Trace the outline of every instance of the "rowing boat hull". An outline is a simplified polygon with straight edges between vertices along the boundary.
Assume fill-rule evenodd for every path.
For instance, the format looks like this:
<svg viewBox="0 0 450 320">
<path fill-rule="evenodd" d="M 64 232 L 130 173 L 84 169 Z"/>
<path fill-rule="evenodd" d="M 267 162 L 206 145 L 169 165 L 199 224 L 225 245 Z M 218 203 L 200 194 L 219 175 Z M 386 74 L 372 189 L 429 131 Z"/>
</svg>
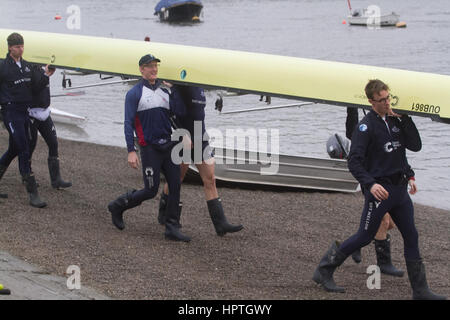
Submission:
<svg viewBox="0 0 450 320">
<path fill-rule="evenodd" d="M 99 72 L 106 74 L 114 74 L 140 77 L 137 60 L 149 52 L 161 59 L 160 78 L 175 82 L 199 85 L 206 87 L 269 95 L 336 105 L 369 108 L 370 106 L 364 93 L 364 87 L 368 80 L 376 78 L 383 80 L 390 86 L 393 98 L 391 102 L 394 110 L 445 121 L 450 121 L 450 76 L 428 73 L 353 64 L 248 52 L 150 42 L 130 40 L 28 31 L 0 29 L 0 43 L 6 43 L 7 36 L 13 32 L 19 32 L 24 36 L 26 47 L 24 58 L 31 62 L 45 64 L 50 63 L 58 67 Z M 3 44 L 0 49 L 0 57 L 6 54 L 6 48 Z"/>
</svg>

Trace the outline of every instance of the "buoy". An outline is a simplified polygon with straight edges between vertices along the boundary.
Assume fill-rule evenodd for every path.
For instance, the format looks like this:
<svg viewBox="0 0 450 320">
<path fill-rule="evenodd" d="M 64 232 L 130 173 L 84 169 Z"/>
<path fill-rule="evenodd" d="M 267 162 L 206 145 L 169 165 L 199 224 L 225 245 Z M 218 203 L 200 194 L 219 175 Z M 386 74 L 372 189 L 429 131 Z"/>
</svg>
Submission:
<svg viewBox="0 0 450 320">
<path fill-rule="evenodd" d="M 60 20 L 63 18 L 59 15 L 55 15 L 54 19 L 56 20 Z"/>
<path fill-rule="evenodd" d="M 399 22 L 395 25 L 397 26 L 395 27 L 402 28 L 406 27 L 406 22 Z"/>
<path fill-rule="evenodd" d="M 342 24 L 346 24 L 346 20 L 344 20 L 343 19 Z"/>
</svg>

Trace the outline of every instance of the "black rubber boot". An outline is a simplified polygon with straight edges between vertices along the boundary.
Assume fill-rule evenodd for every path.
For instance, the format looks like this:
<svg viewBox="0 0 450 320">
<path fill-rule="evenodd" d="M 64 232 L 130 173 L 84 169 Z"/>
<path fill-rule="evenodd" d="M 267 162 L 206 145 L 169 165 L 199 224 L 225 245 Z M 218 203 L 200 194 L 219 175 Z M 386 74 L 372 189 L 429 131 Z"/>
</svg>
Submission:
<svg viewBox="0 0 450 320">
<path fill-rule="evenodd" d="M 48 165 L 51 182 L 52 187 L 56 189 L 72 187 L 72 183 L 63 181 L 61 177 L 60 170 L 59 159 L 56 157 L 49 157 L 48 160 Z"/>
<path fill-rule="evenodd" d="M 190 242 L 191 238 L 181 233 L 180 229 L 182 228 L 180 223 L 182 203 L 180 202 L 176 211 L 175 209 L 172 213 L 168 204 L 166 211 L 166 216 L 165 227 L 166 225 L 165 235 L 166 239 L 177 241 Z"/>
<path fill-rule="evenodd" d="M 4 174 L 8 168 L 9 167 L 6 167 L 0 164 L 0 180 L 1 180 Z"/>
<path fill-rule="evenodd" d="M 220 198 L 218 198 L 207 201 L 208 210 L 216 232 L 218 236 L 223 236 L 227 233 L 232 233 L 237 232 L 243 229 L 243 225 L 233 225 L 228 222 L 225 216 Z"/>
<path fill-rule="evenodd" d="M 108 209 L 111 214 L 112 218 L 112 223 L 120 230 L 124 230 L 125 226 L 123 219 L 123 213 L 124 211 L 135 207 L 141 204 L 141 202 L 133 201 L 133 194 L 137 190 L 132 190 L 120 196 L 115 200 L 108 204 Z"/>
<path fill-rule="evenodd" d="M 27 174 L 22 177 L 26 187 L 26 189 L 29 194 L 30 200 L 30 205 L 37 208 L 43 208 L 47 206 L 45 202 L 40 199 L 37 189 L 37 184 L 34 176 L 29 174 Z"/>
<path fill-rule="evenodd" d="M 0 181 L 6 171 L 8 167 L 6 167 L 2 165 L 0 165 Z M 7 198 L 8 196 L 9 195 L 0 193 L 0 198 Z"/>
<path fill-rule="evenodd" d="M 191 238 L 181 233 L 180 229 L 178 225 L 179 225 L 178 221 L 177 221 L 173 219 L 168 219 L 166 222 L 166 226 L 165 235 L 166 239 L 176 241 L 190 242 Z"/>
<path fill-rule="evenodd" d="M 334 241 L 328 251 L 324 255 L 315 271 L 312 279 L 318 284 L 322 286 L 326 291 L 331 292 L 337 292 L 344 293 L 345 289 L 336 285 L 333 278 L 333 274 L 337 267 L 341 265 L 345 260 L 348 257 L 338 249 L 338 242 Z"/>
<path fill-rule="evenodd" d="M 429 289 L 426 278 L 425 267 L 421 259 L 416 261 L 406 261 L 408 275 L 411 285 L 413 292 L 413 300 L 445 300 L 448 299 L 444 296 L 435 294 Z"/>
<path fill-rule="evenodd" d="M 183 204 L 180 200 L 178 207 L 178 210 L 176 214 L 177 227 L 181 229 L 182 227 L 180 220 L 181 222 L 181 213 Z"/>
<path fill-rule="evenodd" d="M 404 271 L 397 269 L 392 263 L 391 259 L 391 255 L 390 244 L 391 238 L 389 234 L 387 234 L 387 238 L 384 240 L 374 240 L 376 254 L 377 260 L 377 264 L 380 268 L 381 273 L 397 277 L 401 277 L 404 275 Z"/>
<path fill-rule="evenodd" d="M 351 256 L 354 261 L 354 262 L 359 264 L 362 260 L 361 253 L 361 248 L 353 252 Z"/>
<path fill-rule="evenodd" d="M 162 191 L 159 204 L 158 223 L 162 225 L 166 224 L 165 223 L 165 213 L 167 208 L 168 196 L 168 195 L 163 192 Z"/>
</svg>

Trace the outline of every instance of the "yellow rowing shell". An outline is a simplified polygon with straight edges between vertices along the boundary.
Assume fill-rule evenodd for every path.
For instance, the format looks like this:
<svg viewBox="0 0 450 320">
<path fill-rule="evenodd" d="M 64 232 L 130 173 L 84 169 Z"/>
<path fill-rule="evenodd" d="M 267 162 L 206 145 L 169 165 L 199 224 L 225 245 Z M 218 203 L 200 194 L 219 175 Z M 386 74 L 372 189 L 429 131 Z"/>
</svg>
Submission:
<svg viewBox="0 0 450 320">
<path fill-rule="evenodd" d="M 369 79 L 381 79 L 390 86 L 392 98 L 391 102 L 394 110 L 428 117 L 438 121 L 450 122 L 450 76 L 444 75 L 320 60 L 229 50 L 140 41 L 75 35 L 16 30 L 0 29 L 0 57 L 4 57 L 7 51 L 6 38 L 10 33 L 15 32 L 22 34 L 25 40 L 25 59 L 31 62 L 43 64 L 51 64 L 63 68 L 129 76 L 139 76 L 138 59 L 149 52 L 161 59 L 159 74 L 160 78 L 180 83 L 187 83 L 212 88 L 219 88 L 251 93 L 255 93 L 337 105 L 359 107 L 369 105 L 364 93 L 364 88 Z"/>
</svg>

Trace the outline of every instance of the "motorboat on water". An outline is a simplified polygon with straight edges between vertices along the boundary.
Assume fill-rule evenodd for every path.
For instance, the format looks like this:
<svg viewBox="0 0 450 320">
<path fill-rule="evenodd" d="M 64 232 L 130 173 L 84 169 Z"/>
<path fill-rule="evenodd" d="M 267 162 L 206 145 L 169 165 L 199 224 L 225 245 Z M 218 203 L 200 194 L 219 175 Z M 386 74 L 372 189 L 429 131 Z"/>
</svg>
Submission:
<svg viewBox="0 0 450 320">
<path fill-rule="evenodd" d="M 399 22 L 399 15 L 394 12 L 387 14 L 382 15 L 376 14 L 371 10 L 365 9 L 357 10 L 353 11 L 351 15 L 348 16 L 347 20 L 350 25 L 373 26 L 396 26 Z"/>
<path fill-rule="evenodd" d="M 155 7 L 154 15 L 159 16 L 161 22 L 200 22 L 200 17 L 203 8 L 203 4 L 198 0 L 161 0 Z"/>
</svg>

